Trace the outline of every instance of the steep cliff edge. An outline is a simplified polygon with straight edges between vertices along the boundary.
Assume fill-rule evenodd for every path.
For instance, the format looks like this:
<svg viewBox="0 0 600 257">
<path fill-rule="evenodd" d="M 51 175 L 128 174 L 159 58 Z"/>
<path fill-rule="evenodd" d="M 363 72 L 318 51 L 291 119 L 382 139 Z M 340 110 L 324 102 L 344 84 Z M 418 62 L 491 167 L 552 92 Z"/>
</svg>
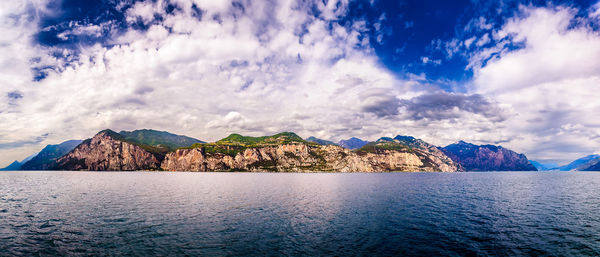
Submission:
<svg viewBox="0 0 600 257">
<path fill-rule="evenodd" d="M 537 171 L 537 169 L 532 165 L 524 154 L 519 154 L 513 151 L 500 146 L 486 145 L 482 145 L 480 146 L 460 141 L 457 143 L 449 145 L 440 149 L 455 162 L 459 163 L 461 165 L 468 171 Z"/>
<path fill-rule="evenodd" d="M 460 166 L 455 164 L 441 152 L 442 157 L 433 155 L 427 151 L 407 146 L 396 140 L 376 142 L 354 151 L 333 145 L 321 145 L 305 141 L 293 133 L 287 132 L 268 137 L 246 137 L 235 134 L 215 143 L 207 144 L 199 144 L 167 154 L 161 166 L 162 170 L 179 171 L 230 171 L 234 170 L 255 171 L 300 172 L 320 171 L 329 172 L 375 172 L 398 171 L 443 171 L 448 172 L 460 170 Z"/>
<path fill-rule="evenodd" d="M 138 145 L 132 142 L 126 141 L 123 136 L 111 130 L 103 130 L 90 139 L 85 140 L 71 151 L 57 160 L 53 169 L 64 170 L 68 170 L 119 171 L 148 170 L 154 170 L 159 169 L 162 158 L 160 154 L 151 152 L 155 149 L 152 146 Z"/>
</svg>

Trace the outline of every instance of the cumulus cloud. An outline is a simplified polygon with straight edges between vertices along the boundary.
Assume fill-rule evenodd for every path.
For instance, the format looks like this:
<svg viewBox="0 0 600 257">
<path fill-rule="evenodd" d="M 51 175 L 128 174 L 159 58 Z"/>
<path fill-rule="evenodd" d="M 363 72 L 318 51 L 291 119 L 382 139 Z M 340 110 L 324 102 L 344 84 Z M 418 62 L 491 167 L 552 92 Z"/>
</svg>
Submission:
<svg viewBox="0 0 600 257">
<path fill-rule="evenodd" d="M 2 9 L 1 24 L 4 36 L 0 45 L 0 64 L 2 68 L 0 93 L 5 100 L 0 103 L 0 144 L 14 148 L 0 150 L 4 162 L 20 159 L 50 143 L 57 143 L 63 140 L 87 138 L 103 128 L 122 129 L 154 128 L 192 136 L 205 140 L 216 140 L 231 132 L 258 134 L 292 130 L 306 136 L 313 134 L 345 137 L 351 134 L 334 134 L 342 128 L 361 128 L 363 124 L 373 124 L 383 112 L 375 109 L 369 110 L 368 103 L 376 104 L 380 101 L 368 93 L 374 89 L 386 91 L 394 99 L 403 84 L 380 65 L 370 45 L 365 22 L 360 20 L 340 25 L 337 20 L 347 12 L 347 1 L 309 2 L 281 1 L 247 1 L 233 3 L 229 1 L 159 1 L 140 1 L 132 5 L 124 4 L 117 6 L 125 16 L 122 21 L 59 22 L 60 29 L 37 26 L 44 11 L 45 2 L 12 2 Z M 86 37 L 101 38 L 85 44 L 53 45 L 38 42 L 36 37 L 43 29 L 57 34 L 56 38 L 65 41 Z M 46 132 L 50 136 L 37 140 L 29 140 Z M 381 130 L 374 126 L 367 133 L 373 135 Z M 360 106 L 362 94 L 371 99 Z M 363 115 L 366 109 L 377 115 Z M 106 32 L 118 26 L 120 30 Z"/>
<path fill-rule="evenodd" d="M 580 10 L 565 6 L 541 7 L 521 6 L 519 13 L 494 32 L 495 45 L 484 49 L 472 55 L 470 60 L 474 75 L 469 92 L 493 98 L 516 113 L 505 122 L 516 139 L 508 145 L 527 151 L 531 157 L 536 158 L 564 161 L 594 152 L 600 142 L 600 124 L 595 117 L 600 110 L 600 104 L 593 93 L 600 89 L 600 34 L 587 24 L 593 22 L 595 7 L 591 8 L 589 17 L 576 17 Z"/>
<path fill-rule="evenodd" d="M 110 11 L 118 10 L 124 17 L 104 20 L 62 21 L 49 28 L 40 22 L 43 17 L 61 15 L 46 9 L 46 1 L 7 1 L 0 10 L 0 69 L 0 145 L 12 147 L 0 149 L 1 163 L 23 158 L 47 145 L 65 140 L 88 138 L 101 129 L 129 130 L 143 128 L 153 128 L 191 136 L 207 141 L 217 140 L 231 133 L 261 135 L 293 130 L 305 137 L 313 135 L 333 140 L 355 136 L 370 140 L 397 134 L 413 135 L 439 145 L 462 139 L 478 142 L 496 142 L 536 135 L 532 126 L 516 135 L 508 126 L 520 126 L 519 122 L 537 124 L 535 118 L 552 116 L 537 113 L 545 109 L 556 110 L 563 104 L 573 111 L 551 117 L 557 121 L 583 125 L 562 128 L 563 133 L 579 133 L 590 137 L 589 122 L 572 121 L 581 106 L 577 101 L 587 101 L 586 110 L 595 110 L 596 106 L 583 91 L 568 93 L 571 88 L 598 83 L 592 75 L 598 70 L 595 61 L 584 58 L 579 70 L 561 64 L 554 68 L 545 58 L 541 65 L 520 59 L 542 55 L 538 41 L 529 39 L 534 30 L 520 30 L 519 24 L 535 26 L 535 22 L 528 23 L 528 17 L 547 18 L 558 16 L 558 22 L 542 21 L 557 27 L 557 31 L 540 27 L 559 44 L 576 43 L 572 48 L 576 55 L 595 56 L 596 36 L 583 27 L 563 27 L 562 19 L 573 19 L 572 9 L 546 9 L 546 16 L 524 8 L 525 15 L 517 16 L 499 30 L 473 38 L 468 44 L 458 39 L 447 42 L 436 41 L 433 45 L 453 56 L 464 47 L 490 48 L 495 60 L 483 51 L 471 61 L 475 76 L 466 94 L 444 92 L 423 74 L 398 76 L 382 66 L 371 45 L 385 42 L 385 15 L 381 16 L 375 28 L 359 18 L 342 20 L 348 13 L 348 1 L 242 1 L 162 0 L 117 3 Z M 517 144 L 510 142 L 520 150 L 528 150 L 560 130 L 551 130 L 549 125 L 540 125 L 547 133 Z M 548 78 L 539 78 L 510 70 L 510 61 L 532 69 L 531 74 L 551 72 L 572 74 L 567 77 L 554 73 Z M 522 52 L 506 50 L 500 42 L 527 43 Z M 53 34 L 60 43 L 40 42 L 39 35 L 42 30 Z M 554 103 L 540 100 L 542 96 L 559 98 L 560 94 L 578 98 Z M 481 19 L 471 24 L 473 28 L 491 30 L 490 20 Z M 439 65 L 442 60 L 426 57 L 425 65 Z M 558 62 L 572 61 L 578 58 L 560 55 Z M 369 37 L 369 28 L 377 30 L 374 38 Z M 538 93 L 533 102 L 526 98 Z M 502 91 L 519 93 L 512 97 Z M 563 91 L 552 91 L 560 85 Z"/>
</svg>

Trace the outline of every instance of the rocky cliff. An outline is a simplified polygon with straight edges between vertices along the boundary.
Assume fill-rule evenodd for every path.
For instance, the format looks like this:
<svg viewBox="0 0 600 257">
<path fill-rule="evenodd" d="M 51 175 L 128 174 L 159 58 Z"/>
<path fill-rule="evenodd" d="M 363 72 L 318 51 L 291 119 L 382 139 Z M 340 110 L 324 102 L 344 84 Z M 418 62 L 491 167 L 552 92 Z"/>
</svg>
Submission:
<svg viewBox="0 0 600 257">
<path fill-rule="evenodd" d="M 148 129 L 140 129 L 142 130 L 126 131 L 120 131 L 119 134 L 127 141 L 142 145 L 146 145 L 151 146 L 157 148 L 162 148 L 166 152 L 182 147 L 187 147 L 192 145 L 196 143 L 204 143 L 203 141 L 193 138 L 181 135 L 174 134 L 164 131 L 160 131 Z"/>
<path fill-rule="evenodd" d="M 292 133 L 288 132 L 265 138 L 259 139 L 233 135 L 214 144 L 200 144 L 190 148 L 177 150 L 171 153 L 167 154 L 161 166 L 162 170 L 179 171 L 225 171 L 236 170 L 259 171 L 296 172 L 323 171 L 328 172 L 376 172 L 399 171 L 440 171 L 449 172 L 461 170 L 460 166 L 455 164 L 439 150 L 436 154 L 432 154 L 426 150 L 414 148 L 404 145 L 399 141 L 383 142 L 376 142 L 354 151 L 333 145 L 321 145 L 304 141 Z M 245 138 L 242 140 L 233 141 L 228 138 Z"/>
<path fill-rule="evenodd" d="M 51 169 L 70 170 L 124 170 L 210 171 L 307 172 L 315 171 L 324 172 L 342 172 L 439 171 L 446 172 L 463 171 L 464 169 L 436 147 L 421 140 L 410 137 L 382 138 L 378 141 L 369 143 L 358 149 L 352 150 L 336 145 L 324 145 L 304 140 L 292 132 L 285 132 L 271 136 L 251 137 L 234 134 L 213 143 L 199 143 L 169 151 L 165 146 L 173 140 L 162 142 L 154 140 L 150 142 L 145 134 L 143 139 L 155 145 L 142 144 L 139 135 L 133 139 L 122 134 L 109 130 L 103 130 L 90 139 L 84 141 L 67 154 L 57 160 Z"/>
<path fill-rule="evenodd" d="M 100 132 L 90 139 L 84 141 L 67 154 L 57 160 L 53 169 L 64 170 L 82 170 L 105 171 L 113 170 L 118 171 L 147 170 L 159 170 L 162 157 L 158 154 L 152 152 L 152 147 L 137 144 L 125 140 L 123 136 L 111 130 L 105 130 Z"/>
<path fill-rule="evenodd" d="M 486 145 L 482 145 L 480 146 L 460 141 L 457 143 L 449 145 L 440 149 L 455 162 L 460 164 L 468 171 L 536 171 L 537 169 L 532 165 L 524 154 L 520 154 L 500 146 Z"/>
</svg>

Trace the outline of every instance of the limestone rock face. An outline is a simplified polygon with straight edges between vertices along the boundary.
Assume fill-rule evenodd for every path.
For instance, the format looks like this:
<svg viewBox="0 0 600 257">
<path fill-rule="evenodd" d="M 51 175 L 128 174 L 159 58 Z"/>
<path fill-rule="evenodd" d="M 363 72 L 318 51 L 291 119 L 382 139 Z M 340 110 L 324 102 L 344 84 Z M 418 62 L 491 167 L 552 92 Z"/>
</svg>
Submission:
<svg viewBox="0 0 600 257">
<path fill-rule="evenodd" d="M 98 132 L 94 137 L 83 142 L 74 149 L 56 161 L 55 169 L 66 170 L 117 171 L 152 170 L 160 169 L 160 159 L 155 155 L 145 150 L 141 147 L 123 140 L 117 133 L 109 130 Z"/>
<path fill-rule="evenodd" d="M 248 148 L 232 156 L 220 153 L 207 153 L 204 148 L 183 149 L 167 154 L 161 166 L 162 170 L 177 171 L 222 171 L 233 170 L 287 172 L 309 172 L 313 171 L 336 172 L 376 172 L 399 171 L 436 171 L 451 172 L 460 170 L 460 166 L 434 156 L 410 152 L 387 150 L 375 153 L 357 153 L 339 146 L 331 145 L 311 145 L 300 143 L 291 143 L 282 145 L 253 148 Z"/>
<path fill-rule="evenodd" d="M 220 153 L 206 153 L 205 148 L 184 149 L 180 149 L 167 155 L 161 166 L 163 170 L 182 171 L 218 171 L 235 170 L 258 171 L 302 171 L 316 165 L 320 160 L 310 152 L 309 146 L 304 144 L 284 144 L 284 145 L 261 147 L 262 148 L 248 148 L 238 153 L 234 156 Z"/>
<path fill-rule="evenodd" d="M 412 148 L 414 152 L 427 162 L 430 163 L 429 167 L 438 167 L 442 171 L 448 172 L 449 171 L 464 171 L 464 169 L 459 163 L 454 161 L 447 155 L 437 147 L 422 140 L 409 136 L 402 136 L 398 135 L 393 139 Z"/>
</svg>

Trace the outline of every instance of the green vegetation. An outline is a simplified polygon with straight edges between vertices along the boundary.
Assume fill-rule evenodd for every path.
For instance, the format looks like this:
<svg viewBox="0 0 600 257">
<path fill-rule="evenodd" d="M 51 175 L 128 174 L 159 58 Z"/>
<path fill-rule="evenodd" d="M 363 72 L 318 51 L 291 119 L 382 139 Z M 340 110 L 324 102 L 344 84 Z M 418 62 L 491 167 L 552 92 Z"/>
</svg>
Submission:
<svg viewBox="0 0 600 257">
<path fill-rule="evenodd" d="M 210 154 L 221 154 L 228 155 L 233 157 L 249 148 L 256 148 L 272 146 L 294 143 L 301 143 L 311 145 L 319 145 L 312 142 L 307 142 L 293 132 L 284 132 L 275 135 L 258 137 L 243 136 L 239 134 L 232 134 L 225 138 L 213 143 L 196 143 L 186 147 L 181 147 L 177 149 L 189 149 L 202 148 L 205 153 Z"/>
<path fill-rule="evenodd" d="M 293 132 L 284 132 L 271 136 L 253 137 L 247 136 L 243 136 L 239 134 L 232 134 L 227 137 L 220 140 L 214 144 L 221 145 L 239 145 L 251 148 L 256 147 L 262 147 L 266 146 L 275 145 L 288 144 L 294 142 L 305 143 L 309 143 L 304 140 Z"/>
<path fill-rule="evenodd" d="M 135 143 L 139 145 L 146 145 L 159 150 L 164 152 L 165 148 L 167 152 L 178 148 L 190 146 L 196 143 L 205 143 L 197 139 L 185 136 L 180 135 L 176 135 L 168 132 L 145 129 L 140 130 L 130 131 L 122 131 L 118 133 L 124 140 L 129 141 Z"/>
<path fill-rule="evenodd" d="M 276 172 L 277 170 L 277 165 L 275 161 L 271 160 L 263 160 L 252 164 L 249 166 L 250 170 L 254 168 L 255 169 L 260 169 L 272 172 Z"/>
<path fill-rule="evenodd" d="M 182 147 L 178 149 L 191 149 L 202 148 L 205 153 L 210 154 L 221 154 L 228 155 L 232 157 L 234 157 L 239 153 L 241 153 L 247 149 L 249 147 L 247 147 L 240 145 L 223 145 L 215 143 L 197 143 L 187 147 Z"/>
<path fill-rule="evenodd" d="M 353 151 L 359 154 L 374 153 L 379 153 L 383 151 L 388 150 L 404 152 L 413 152 L 412 148 L 406 145 L 396 141 L 392 139 L 388 141 L 387 138 L 382 138 L 376 142 L 372 142 L 367 144 L 360 148 Z"/>
<path fill-rule="evenodd" d="M 205 153 L 212 154 L 218 154 L 218 153 L 231 156 L 231 157 L 235 157 L 238 153 L 241 153 L 247 149 L 246 147 L 240 146 L 230 145 L 232 146 L 226 146 L 210 144 L 204 144 L 204 149 Z"/>
<path fill-rule="evenodd" d="M 137 146 L 153 154 L 158 157 L 162 157 L 171 150 L 170 148 L 164 145 L 156 145 L 156 146 L 145 144 L 137 140 L 135 140 L 131 138 L 127 138 L 119 133 L 116 132 L 109 129 L 107 129 L 99 132 L 98 134 L 103 133 L 115 140 L 116 140 L 129 143 Z M 82 142 L 85 143 L 89 143 L 89 139 Z"/>
</svg>

